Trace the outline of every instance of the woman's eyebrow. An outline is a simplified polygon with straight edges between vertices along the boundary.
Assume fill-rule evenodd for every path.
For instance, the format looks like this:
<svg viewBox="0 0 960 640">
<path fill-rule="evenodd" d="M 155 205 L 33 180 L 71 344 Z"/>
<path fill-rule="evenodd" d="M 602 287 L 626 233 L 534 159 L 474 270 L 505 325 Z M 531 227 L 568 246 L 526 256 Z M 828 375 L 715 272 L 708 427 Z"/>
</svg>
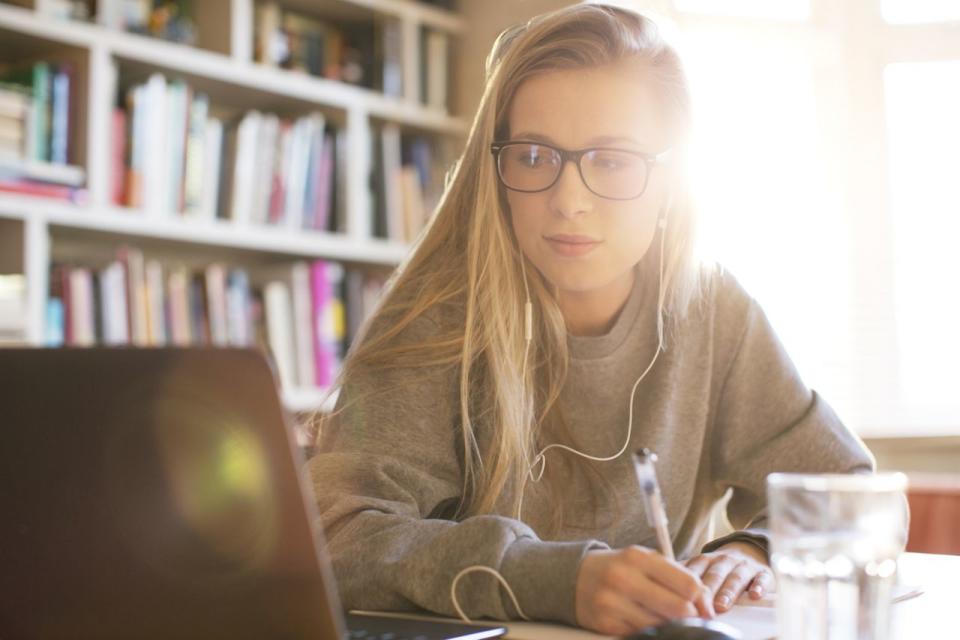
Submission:
<svg viewBox="0 0 960 640">
<path fill-rule="evenodd" d="M 636 140 L 627 136 L 597 136 L 586 143 L 585 147 L 599 146 L 616 143 L 628 143 L 642 148 L 643 146 Z M 541 141 L 553 145 L 557 144 L 550 136 L 533 132 L 525 131 L 513 135 L 512 139 L 520 139 L 537 141 Z"/>
</svg>

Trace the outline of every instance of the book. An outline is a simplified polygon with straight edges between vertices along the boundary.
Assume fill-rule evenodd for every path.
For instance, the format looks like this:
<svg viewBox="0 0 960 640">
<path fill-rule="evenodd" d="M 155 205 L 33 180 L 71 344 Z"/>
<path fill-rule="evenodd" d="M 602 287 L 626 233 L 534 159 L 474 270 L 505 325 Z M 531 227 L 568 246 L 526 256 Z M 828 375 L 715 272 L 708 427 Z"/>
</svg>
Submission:
<svg viewBox="0 0 960 640">
<path fill-rule="evenodd" d="M 45 326 L 44 341 L 44 345 L 48 347 L 59 347 L 64 345 L 65 341 L 65 312 L 62 298 L 50 297 L 47 301 L 44 311 Z"/>
<path fill-rule="evenodd" d="M 392 240 L 403 242 L 405 238 L 402 213 L 401 158 L 401 135 L 399 127 L 394 124 L 385 124 L 381 130 L 382 158 L 384 211 L 387 227 L 387 237 Z"/>
<path fill-rule="evenodd" d="M 128 319 L 130 330 L 130 342 L 137 346 L 149 346 L 150 342 L 146 280 L 143 254 L 140 250 L 124 246 L 117 251 L 118 259 L 125 268 L 126 276 L 126 295 L 128 310 Z"/>
<path fill-rule="evenodd" d="M 168 129 L 168 107 L 172 101 L 168 97 L 167 81 L 161 73 L 154 73 L 149 78 L 141 95 L 143 109 L 140 130 L 133 133 L 140 134 L 143 138 L 141 176 L 142 180 L 141 199 L 141 206 L 149 215 L 160 216 L 169 213 L 169 190 L 170 152 L 171 144 L 168 137 L 173 134 Z"/>
<path fill-rule="evenodd" d="M 415 167 L 411 165 L 407 165 L 401 168 L 400 176 L 404 230 L 404 237 L 407 242 L 414 242 L 418 237 L 426 221 L 426 216 L 421 183 L 419 175 Z"/>
<path fill-rule="evenodd" d="M 293 322 L 292 309 L 289 288 L 286 283 L 279 281 L 271 281 L 264 287 L 264 303 L 266 319 L 266 326 L 270 351 L 282 386 L 287 389 L 294 388 L 297 383 L 294 351 Z"/>
<path fill-rule="evenodd" d="M 209 100 L 206 95 L 194 93 L 189 103 L 185 146 L 181 213 L 190 216 L 199 215 L 203 206 L 204 184 L 207 175 L 218 175 L 209 168 L 205 157 L 208 142 L 206 130 L 209 125 Z"/>
<path fill-rule="evenodd" d="M 102 342 L 107 345 L 122 345 L 129 344 L 129 325 L 127 311 L 126 284 L 126 276 L 123 264 L 115 260 L 99 272 L 100 284 L 100 302 L 103 321 Z"/>
<path fill-rule="evenodd" d="M 188 346 L 193 342 L 190 304 L 189 295 L 189 276 L 186 269 L 183 265 L 177 265 L 171 269 L 167 281 L 167 296 L 169 308 L 169 327 L 170 331 L 169 342 L 176 346 Z"/>
<path fill-rule="evenodd" d="M 334 159 L 332 167 L 333 176 L 332 181 L 332 192 L 330 198 L 330 215 L 326 230 L 335 233 L 346 233 L 348 224 L 347 205 L 347 199 L 345 195 L 347 191 L 347 165 L 349 149 L 347 131 L 339 128 L 333 136 L 333 153 Z"/>
<path fill-rule="evenodd" d="M 375 70 L 379 72 L 379 82 L 375 85 L 384 95 L 398 98 L 403 96 L 403 55 L 402 26 L 399 20 L 385 17 L 380 19 L 377 24 L 378 35 L 375 45 Z"/>
<path fill-rule="evenodd" d="M 309 265 L 305 262 L 296 262 L 291 269 L 291 282 L 294 334 L 295 356 L 297 375 L 297 382 L 300 387 L 308 388 L 316 385 L 316 376 L 314 356 L 314 337 L 312 329 L 314 321 L 314 310 L 312 300 Z"/>
<path fill-rule="evenodd" d="M 164 189 L 163 198 L 160 207 L 163 214 L 180 213 L 183 208 L 186 145 L 188 132 L 188 114 L 192 98 L 190 89 L 182 81 L 174 81 L 167 84 L 166 91 L 166 128 L 162 148 L 167 162 L 167 170 L 162 182 Z"/>
<path fill-rule="evenodd" d="M 32 69 L 32 86 L 33 104 L 30 116 L 31 126 L 27 140 L 27 157 L 34 160 L 45 161 L 50 160 L 50 66 L 44 62 L 37 62 Z"/>
<path fill-rule="evenodd" d="M 122 108 L 115 108 L 111 115 L 110 168 L 111 166 L 111 202 L 119 207 L 127 204 L 126 186 L 127 178 L 126 165 L 128 161 L 125 150 L 127 145 L 127 114 Z"/>
<path fill-rule="evenodd" d="M 228 216 L 239 224 L 249 224 L 252 219 L 256 185 L 259 130 L 262 125 L 263 116 L 257 111 L 248 111 L 241 120 L 237 130 L 236 146 L 233 173 L 233 181 Z"/>
<path fill-rule="evenodd" d="M 211 342 L 214 346 L 229 346 L 230 338 L 228 322 L 227 279 L 226 269 L 220 264 L 212 263 L 205 270 L 206 288 L 209 318 L 209 330 Z"/>
<path fill-rule="evenodd" d="M 11 337 L 22 334 L 26 326 L 26 278 L 21 274 L 1 274 L 0 279 L 0 336 L 7 336 Z"/>
<path fill-rule="evenodd" d="M 69 269 L 67 276 L 69 280 L 69 297 L 67 301 L 67 312 L 69 313 L 71 330 L 68 342 L 69 346 L 93 346 L 96 342 L 92 276 L 89 269 L 75 267 Z"/>
<path fill-rule="evenodd" d="M 79 188 L 85 184 L 86 176 L 83 168 L 71 165 L 55 164 L 31 160 L 20 157 L 0 157 L 0 179 L 32 183 L 38 185 L 56 185 Z"/>
<path fill-rule="evenodd" d="M 328 263 L 319 259 L 311 264 L 310 271 L 311 292 L 313 311 L 313 320 L 312 325 L 315 380 L 316 384 L 321 387 L 329 387 L 333 380 L 334 356 L 328 340 L 329 328 L 325 323 L 327 310 L 332 303 L 333 294 L 328 273 Z"/>
<path fill-rule="evenodd" d="M 316 385 L 323 388 L 331 386 L 340 370 L 346 336 L 346 322 L 343 298 L 344 269 L 339 263 L 317 260 L 311 266 L 310 278 L 314 313 L 313 336 L 314 344 Z"/>
<path fill-rule="evenodd" d="M 130 207 L 139 208 L 143 206 L 143 176 L 145 167 L 146 141 L 145 131 L 146 127 L 145 115 L 146 107 L 146 86 L 140 85 L 132 88 L 126 93 L 127 117 L 127 128 L 125 158 L 126 171 L 124 189 L 124 203 Z"/>
<path fill-rule="evenodd" d="M 315 165 L 312 170 L 314 189 L 312 193 L 312 202 L 313 216 L 311 220 L 310 228 L 322 230 L 328 229 L 331 217 L 331 211 L 333 207 L 334 175 L 334 136 L 330 134 L 324 134 L 314 149 L 315 155 Z"/>
<path fill-rule="evenodd" d="M 228 275 L 226 296 L 228 343 L 233 346 L 245 347 L 254 345 L 254 333 L 251 307 L 252 303 L 248 274 L 242 269 L 235 268 L 230 270 Z"/>
<path fill-rule="evenodd" d="M 52 75 L 51 87 L 50 145 L 49 160 L 54 163 L 65 164 L 69 163 L 69 145 L 71 129 L 71 101 L 72 67 L 68 64 L 60 64 Z"/>
<path fill-rule="evenodd" d="M 51 198 L 81 204 L 85 204 L 87 197 L 86 189 L 60 185 L 43 183 L 20 179 L 8 179 L 0 178 L 0 193 L 6 193 Z"/>
<path fill-rule="evenodd" d="M 425 103 L 428 107 L 447 112 L 448 80 L 449 39 L 446 33 L 428 28 L 425 35 L 426 51 L 425 59 L 426 63 L 426 77 L 421 79 L 425 90 Z"/>
<path fill-rule="evenodd" d="M 167 344 L 168 338 L 166 311 L 166 297 L 163 266 L 156 260 L 148 260 L 145 265 L 145 291 L 147 306 L 147 325 L 148 343 L 153 346 L 163 346 Z"/>
<path fill-rule="evenodd" d="M 204 275 L 203 273 L 194 273 L 189 277 L 188 288 L 188 297 L 189 319 L 191 330 L 192 344 L 199 345 L 207 345 L 211 343 L 209 306 Z"/>
<path fill-rule="evenodd" d="M 253 213 L 251 219 L 254 223 L 262 224 L 279 217 L 283 190 L 282 155 L 278 153 L 278 142 L 286 137 L 288 126 L 286 122 L 281 123 L 279 117 L 274 114 L 264 114 L 258 134 L 258 147 L 259 153 L 257 159 L 256 182 L 253 188 Z"/>
<path fill-rule="evenodd" d="M 216 217 L 219 206 L 219 197 L 220 191 L 219 184 L 222 179 L 221 158 L 223 154 L 223 122 L 216 118 L 208 118 L 204 133 L 204 140 L 202 181 L 200 202 L 196 214 L 201 218 L 211 220 Z"/>
</svg>

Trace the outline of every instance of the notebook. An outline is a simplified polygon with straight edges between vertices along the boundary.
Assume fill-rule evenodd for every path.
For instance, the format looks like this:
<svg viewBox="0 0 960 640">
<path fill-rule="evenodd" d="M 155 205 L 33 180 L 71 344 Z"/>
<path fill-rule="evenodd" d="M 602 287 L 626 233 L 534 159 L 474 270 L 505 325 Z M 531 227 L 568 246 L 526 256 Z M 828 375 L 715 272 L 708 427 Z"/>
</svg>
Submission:
<svg viewBox="0 0 960 640">
<path fill-rule="evenodd" d="M 505 627 L 343 615 L 312 500 L 312 489 L 302 476 L 302 460 L 278 400 L 274 378 L 264 358 L 254 350 L 93 348 L 89 349 L 0 349 L 0 583 L 0 638 L 306 638 L 481 639 L 504 635 Z"/>
</svg>

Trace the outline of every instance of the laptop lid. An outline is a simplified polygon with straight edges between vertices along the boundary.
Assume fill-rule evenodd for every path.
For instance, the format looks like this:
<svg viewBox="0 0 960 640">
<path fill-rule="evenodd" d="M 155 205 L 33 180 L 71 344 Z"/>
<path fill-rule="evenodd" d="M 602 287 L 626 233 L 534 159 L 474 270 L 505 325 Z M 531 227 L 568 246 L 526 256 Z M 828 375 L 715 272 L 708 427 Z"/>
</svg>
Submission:
<svg viewBox="0 0 960 640">
<path fill-rule="evenodd" d="M 334 583 L 321 549 L 319 522 L 301 484 L 299 451 L 285 427 L 271 372 L 260 353 L 249 350 L 207 349 L 93 349 L 0 349 L 0 626 L 0 638 L 118 637 L 157 638 L 342 638 L 345 631 Z"/>
</svg>

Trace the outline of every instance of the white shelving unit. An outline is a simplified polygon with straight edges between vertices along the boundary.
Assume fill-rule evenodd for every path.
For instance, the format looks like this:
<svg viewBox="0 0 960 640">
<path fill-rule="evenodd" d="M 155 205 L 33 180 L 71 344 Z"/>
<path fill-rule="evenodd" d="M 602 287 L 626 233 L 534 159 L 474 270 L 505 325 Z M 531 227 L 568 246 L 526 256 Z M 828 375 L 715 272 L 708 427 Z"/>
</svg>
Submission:
<svg viewBox="0 0 960 640">
<path fill-rule="evenodd" d="M 420 37 L 422 26 L 440 30 L 454 36 L 464 30 L 464 22 L 454 13 L 409 0 L 282 0 L 282 7 L 321 14 L 328 5 L 341 14 L 386 17 L 400 21 L 403 46 L 403 97 L 389 97 L 370 90 L 292 71 L 269 68 L 253 61 L 254 0 L 206 0 L 196 5 L 209 23 L 205 42 L 193 47 L 115 30 L 99 24 L 56 19 L 45 15 L 45 3 L 38 0 L 32 9 L 0 3 L 0 57 L 24 52 L 39 60 L 45 51 L 71 49 L 86 61 L 76 127 L 83 141 L 77 168 L 37 165 L 35 172 L 56 171 L 86 178 L 88 197 L 80 204 L 27 196 L 0 194 L 0 234 L 22 233 L 22 269 L 26 282 L 25 342 L 35 345 L 43 344 L 45 306 L 49 288 L 49 270 L 60 244 L 81 233 L 88 245 L 101 243 L 104 254 L 113 251 L 120 242 L 159 244 L 181 252 L 228 251 L 274 261 L 320 258 L 388 268 L 399 263 L 408 249 L 402 244 L 372 237 L 372 205 L 369 189 L 372 131 L 376 122 L 388 122 L 433 135 L 463 137 L 468 123 L 441 110 L 427 108 L 419 103 Z M 240 108 L 267 108 L 306 112 L 315 108 L 334 115 L 346 131 L 345 178 L 340 196 L 345 199 L 345 233 L 288 230 L 222 220 L 198 221 L 175 215 L 147 216 L 142 211 L 117 207 L 110 200 L 111 116 L 124 70 L 157 71 L 180 78 Z M 287 389 L 282 397 L 290 410 L 303 411 L 317 408 L 322 389 Z"/>
</svg>

